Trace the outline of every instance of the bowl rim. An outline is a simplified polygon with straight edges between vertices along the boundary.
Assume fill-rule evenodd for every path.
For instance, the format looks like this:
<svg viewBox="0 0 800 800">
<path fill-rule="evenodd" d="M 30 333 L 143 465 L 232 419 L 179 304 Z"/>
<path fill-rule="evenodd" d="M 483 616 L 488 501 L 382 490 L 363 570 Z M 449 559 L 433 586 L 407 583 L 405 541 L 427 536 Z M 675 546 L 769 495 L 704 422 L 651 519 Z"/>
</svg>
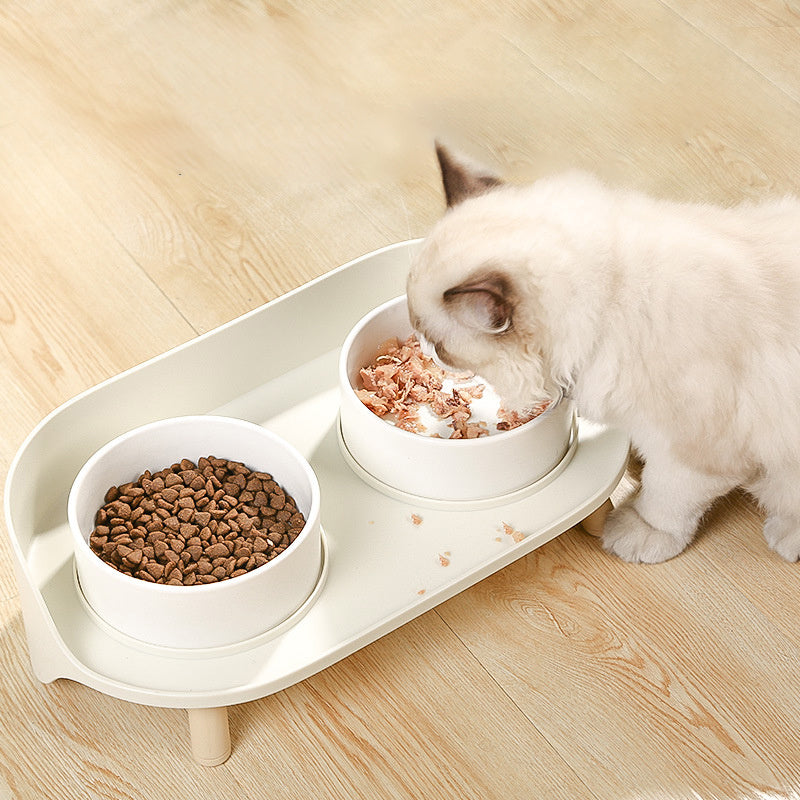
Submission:
<svg viewBox="0 0 800 800">
<path fill-rule="evenodd" d="M 84 463 L 74 479 L 69 492 L 67 504 L 68 524 L 75 548 L 81 550 L 97 561 L 96 566 L 107 575 L 128 582 L 129 587 L 157 593 L 184 595 L 189 589 L 196 595 L 230 591 L 232 587 L 242 587 L 245 583 L 262 578 L 269 568 L 275 568 L 276 563 L 285 561 L 284 557 L 299 540 L 310 537 L 314 528 L 319 529 L 321 493 L 317 477 L 312 467 L 297 449 L 285 439 L 260 425 L 240 418 L 217 415 L 200 414 L 162 418 L 136 427 L 113 438 L 96 450 Z M 266 563 L 240 576 L 215 583 L 186 586 L 153 583 L 121 572 L 109 564 L 91 549 L 88 540 L 79 529 L 77 518 L 77 507 L 79 487 L 96 463 L 116 447 L 132 438 L 172 425 L 186 425 L 210 421 L 223 425 L 250 429 L 256 435 L 262 436 L 283 447 L 300 466 L 308 481 L 311 491 L 311 502 L 305 525 L 290 547 Z"/>
<path fill-rule="evenodd" d="M 375 318 L 406 301 L 406 294 L 402 294 L 379 305 L 363 316 L 350 330 L 345 338 L 341 349 L 338 368 L 340 384 L 349 389 L 350 397 L 356 402 L 359 409 L 356 413 L 369 415 L 363 419 L 373 419 L 392 429 L 402 436 L 411 437 L 418 442 L 430 442 L 425 446 L 467 448 L 488 447 L 499 439 L 506 441 L 512 438 L 527 435 L 542 419 L 552 415 L 567 397 L 562 390 L 546 409 L 531 420 L 515 428 L 471 439 L 438 438 L 408 431 L 391 424 L 369 410 L 357 396 L 347 368 L 347 363 L 352 346 L 361 331 Z"/>
</svg>

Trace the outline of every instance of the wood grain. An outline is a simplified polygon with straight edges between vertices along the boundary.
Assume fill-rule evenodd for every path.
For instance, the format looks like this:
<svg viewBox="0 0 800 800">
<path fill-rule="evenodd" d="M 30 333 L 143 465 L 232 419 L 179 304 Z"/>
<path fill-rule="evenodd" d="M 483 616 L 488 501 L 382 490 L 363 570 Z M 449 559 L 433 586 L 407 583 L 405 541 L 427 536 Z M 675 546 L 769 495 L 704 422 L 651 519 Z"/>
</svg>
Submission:
<svg viewBox="0 0 800 800">
<path fill-rule="evenodd" d="M 476 4 L 467 0 L 392 0 L 379 4 L 242 0 L 11 2 L 0 6 L 0 302 L 0 479 L 27 433 L 52 408 L 95 383 L 231 319 L 366 251 L 425 233 L 443 210 L 431 141 L 440 136 L 518 181 L 574 166 L 665 196 L 727 203 L 800 189 L 800 6 L 792 0 L 627 0 Z M 43 687 L 31 673 L 7 536 L 0 537 L 0 800 L 208 797 L 264 798 L 586 798 L 592 800 L 800 797 L 798 566 L 782 563 L 763 543 L 760 512 L 745 494 L 736 492 L 715 504 L 696 543 L 682 557 L 655 567 L 625 565 L 605 554 L 597 540 L 575 529 L 419 619 L 296 687 L 230 710 L 233 757 L 211 771 L 192 764 L 185 712 L 133 706 L 64 680 Z M 615 501 L 637 489 L 635 467 L 615 494 Z"/>
<path fill-rule="evenodd" d="M 644 570 L 620 563 L 598 571 L 596 564 L 608 561 L 593 539 L 569 534 L 442 607 L 442 616 L 551 742 L 569 738 L 571 762 L 585 781 L 590 774 L 602 797 L 619 796 L 632 785 L 644 793 L 665 784 L 678 793 L 732 797 L 760 791 L 779 793 L 795 786 L 800 776 L 794 754 L 800 752 L 800 739 L 793 723 L 797 713 L 794 685 L 786 679 L 792 672 L 796 645 L 773 628 L 724 578 L 703 582 L 708 570 L 701 543 L 675 563 Z M 607 711 L 587 718 L 586 708 L 615 709 L 611 725 Z"/>
</svg>

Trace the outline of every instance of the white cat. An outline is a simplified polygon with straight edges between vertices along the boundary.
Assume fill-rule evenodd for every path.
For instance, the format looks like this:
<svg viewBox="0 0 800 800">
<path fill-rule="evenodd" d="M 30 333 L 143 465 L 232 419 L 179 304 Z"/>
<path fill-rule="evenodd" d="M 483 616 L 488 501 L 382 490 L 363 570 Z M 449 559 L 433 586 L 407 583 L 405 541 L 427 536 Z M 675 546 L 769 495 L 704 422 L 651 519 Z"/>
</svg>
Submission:
<svg viewBox="0 0 800 800">
<path fill-rule="evenodd" d="M 603 547 L 629 561 L 657 563 L 681 553 L 690 542 L 709 503 L 739 485 L 755 494 L 767 514 L 764 533 L 769 546 L 790 562 L 800 558 L 800 200 L 787 198 L 729 208 L 655 200 L 637 192 L 609 188 L 589 175 L 573 173 L 542 179 L 529 186 L 513 186 L 437 147 L 449 209 L 428 237 L 411 267 L 407 287 L 411 321 L 447 364 L 477 371 L 495 386 L 509 407 L 523 408 L 563 391 L 572 396 L 584 417 L 623 427 L 645 461 L 641 489 L 632 503 L 614 510 L 605 524 Z"/>
</svg>

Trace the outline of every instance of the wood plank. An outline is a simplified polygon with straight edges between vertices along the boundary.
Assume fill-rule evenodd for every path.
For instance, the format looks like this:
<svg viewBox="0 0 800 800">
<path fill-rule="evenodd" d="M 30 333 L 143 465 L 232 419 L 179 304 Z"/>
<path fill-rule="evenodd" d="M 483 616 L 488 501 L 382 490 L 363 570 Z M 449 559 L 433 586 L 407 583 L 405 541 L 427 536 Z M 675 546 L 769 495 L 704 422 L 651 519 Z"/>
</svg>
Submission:
<svg viewBox="0 0 800 800">
<path fill-rule="evenodd" d="M 443 619 L 576 771 L 602 798 L 660 791 L 666 796 L 738 797 L 760 792 L 781 796 L 800 782 L 800 735 L 795 724 L 800 707 L 793 678 L 800 651 L 725 578 L 711 573 L 700 544 L 672 562 L 644 569 L 604 555 L 595 539 L 576 533 L 567 534 L 440 608 Z"/>
<path fill-rule="evenodd" d="M 0 296 L 0 320 L 3 342 L 3 389 L 24 392 L 25 401 L 19 411 L 30 414 L 27 423 L 83 389 L 191 337 L 195 332 L 123 249 L 60 173 L 58 168 L 23 127 L 13 123 L 0 130 L 0 159 L 5 165 L 0 192 L 3 226 L 15 234 L 0 239 L 3 284 Z"/>
<path fill-rule="evenodd" d="M 711 39 L 727 48 L 741 60 L 743 71 L 751 70 L 766 78 L 796 103 L 800 99 L 800 80 L 797 75 L 800 64 L 800 7 L 796 2 L 737 0 L 727 3 L 692 3 L 685 0 L 665 0 L 666 5 Z"/>
<path fill-rule="evenodd" d="M 516 798 L 526 800 L 533 795 L 568 800 L 593 796 L 474 660 L 463 656 L 461 644 L 436 615 L 426 615 L 367 648 L 345 662 L 278 695 L 231 709 L 234 754 L 224 766 L 212 770 L 200 768 L 187 757 L 189 744 L 184 711 L 133 706 L 63 680 L 43 688 L 26 674 L 20 634 L 0 636 L 5 691 L 0 696 L 0 713 L 6 720 L 14 716 L 15 702 L 31 706 L 31 714 L 0 734 L 0 748 L 5 766 L 16 764 L 11 785 L 16 797 L 95 797 L 152 800 L 173 796 L 225 796 L 235 786 L 243 797 L 263 797 L 254 787 L 269 787 L 273 797 L 392 797 Z M 57 754 L 46 771 L 34 766 L 41 753 Z M 18 617 L 9 628 L 20 628 Z"/>
<path fill-rule="evenodd" d="M 15 55 L 19 75 L 36 75 L 31 94 L 45 104 L 45 116 L 34 103 L 34 117 L 27 121 L 125 249 L 200 331 L 210 329 L 364 252 L 420 233 L 405 216 L 402 198 L 381 191 L 380 183 L 368 181 L 355 197 L 353 170 L 363 159 L 335 160 L 327 145 L 326 132 L 339 121 L 337 97 L 314 99 L 307 90 L 307 76 L 290 68 L 275 76 L 275 45 L 288 62 L 294 34 L 285 34 L 269 15 L 244 28 L 240 20 L 187 14 L 178 7 L 162 17 L 149 12 L 123 15 L 112 37 L 105 38 L 91 22 L 106 18 L 105 8 L 93 7 L 68 43 L 58 42 L 60 27 L 41 28 L 35 39 L 25 11 L 5 38 L 6 51 Z M 320 132 L 311 144 L 290 135 L 300 123 Z M 345 233 L 339 219 L 344 208 L 355 212 Z M 208 58 L 207 51 L 233 54 L 222 63 Z M 349 125 L 356 125 L 362 108 L 352 110 Z M 252 56 L 245 60 L 236 56 L 242 46 Z M 132 72 L 138 80 L 125 85 Z M 117 102 L 124 86 L 124 102 Z"/>
<path fill-rule="evenodd" d="M 737 491 L 718 502 L 708 515 L 705 527 L 720 533 L 710 537 L 703 536 L 703 552 L 713 570 L 732 585 L 789 641 L 800 646 L 800 631 L 797 624 L 797 610 L 800 597 L 797 576 L 797 565 L 785 562 L 769 549 L 764 539 L 762 529 L 764 518 L 755 501 L 743 492 Z"/>
<path fill-rule="evenodd" d="M 307 796 L 316 796 L 324 779 L 326 796 L 393 797 L 528 798 L 535 796 L 558 798 L 592 797 L 568 767 L 485 673 L 481 664 L 465 656 L 459 642 L 435 614 L 429 614 L 357 653 L 354 657 L 266 702 L 274 713 L 272 731 L 282 764 L 292 758 L 291 738 L 297 738 L 308 757 L 328 775 L 306 775 Z M 399 695 L 393 687 L 406 687 Z M 304 796 L 300 785 L 296 795 Z"/>
<path fill-rule="evenodd" d="M 12 0 L 0 8 L 0 402 L 7 412 L 0 430 L 0 479 L 25 434 L 50 408 L 97 382 L 374 248 L 423 234 L 443 210 L 431 140 L 440 135 L 519 181 L 574 165 L 664 196 L 728 202 L 798 189 L 800 99 L 797 3 L 762 0 L 696 4 L 680 0 L 550 0 L 533 4 L 406 0 L 333 6 L 325 2 L 155 2 Z M 759 512 L 745 495 L 735 492 L 714 508 L 696 545 L 676 561 L 655 568 L 625 565 L 603 554 L 597 541 L 575 530 L 420 619 L 288 691 L 231 710 L 234 755 L 225 766 L 205 771 L 189 761 L 186 721 L 182 712 L 132 706 L 65 681 L 42 687 L 31 674 L 6 537 L 0 535 L 0 719 L 0 798 L 229 796 L 246 797 L 573 797 L 580 798 L 793 796 L 799 794 L 797 566 L 781 563 L 762 543 Z M 616 497 L 636 491 L 635 468 Z"/>
</svg>

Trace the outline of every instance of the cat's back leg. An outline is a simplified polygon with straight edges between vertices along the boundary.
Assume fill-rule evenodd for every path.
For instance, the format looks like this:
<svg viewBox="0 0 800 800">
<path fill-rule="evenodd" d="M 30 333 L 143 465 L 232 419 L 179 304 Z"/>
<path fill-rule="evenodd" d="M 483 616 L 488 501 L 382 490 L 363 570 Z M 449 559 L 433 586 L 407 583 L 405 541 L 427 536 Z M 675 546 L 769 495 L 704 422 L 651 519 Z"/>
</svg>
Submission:
<svg viewBox="0 0 800 800">
<path fill-rule="evenodd" d="M 800 560 L 800 464 L 782 465 L 770 465 L 749 489 L 767 514 L 763 530 L 766 542 L 770 548 L 787 561 L 794 562 Z"/>
</svg>

